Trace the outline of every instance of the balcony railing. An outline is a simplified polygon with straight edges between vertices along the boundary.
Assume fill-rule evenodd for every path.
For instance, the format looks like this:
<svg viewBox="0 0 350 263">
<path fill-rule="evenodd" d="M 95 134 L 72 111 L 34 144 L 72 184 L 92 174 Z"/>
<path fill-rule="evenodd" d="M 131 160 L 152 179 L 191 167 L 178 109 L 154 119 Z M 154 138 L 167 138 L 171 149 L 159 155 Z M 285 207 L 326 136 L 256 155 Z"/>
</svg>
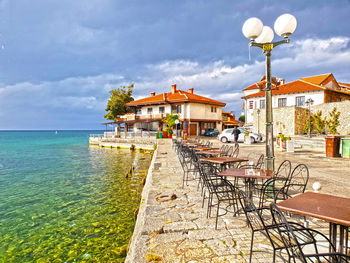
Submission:
<svg viewBox="0 0 350 263">
<path fill-rule="evenodd" d="M 121 120 L 131 121 L 136 120 L 153 119 L 163 119 L 165 116 L 166 115 L 162 113 L 160 114 L 129 114 L 121 116 L 118 118 Z"/>
</svg>

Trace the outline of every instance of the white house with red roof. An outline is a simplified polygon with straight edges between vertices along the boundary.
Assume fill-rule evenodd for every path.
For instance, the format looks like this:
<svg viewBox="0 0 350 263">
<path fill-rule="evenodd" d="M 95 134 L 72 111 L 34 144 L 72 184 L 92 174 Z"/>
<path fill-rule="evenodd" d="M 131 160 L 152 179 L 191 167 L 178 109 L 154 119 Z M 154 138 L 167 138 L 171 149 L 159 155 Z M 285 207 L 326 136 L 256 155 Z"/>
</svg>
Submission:
<svg viewBox="0 0 350 263">
<path fill-rule="evenodd" d="M 222 109 L 226 104 L 222 102 L 211 99 L 195 94 L 193 88 L 191 88 L 187 91 L 177 89 L 176 85 L 172 85 L 170 92 L 158 94 L 151 92 L 149 97 L 133 101 L 125 104 L 127 106 L 133 108 L 134 112 L 133 114 L 127 114 L 119 117 L 116 123 L 123 123 L 131 130 L 139 132 L 142 131 L 154 131 L 163 130 L 163 125 L 162 120 L 167 114 L 174 113 L 179 114 L 180 122 L 176 128 L 177 131 L 185 132 L 190 135 L 202 135 L 207 128 L 216 128 L 221 132 L 222 122 Z"/>
<path fill-rule="evenodd" d="M 337 82 L 332 73 L 302 78 L 288 83 L 284 83 L 284 79 L 278 78 L 272 78 L 272 108 L 281 108 L 291 106 L 306 107 L 306 102 L 309 98 L 313 100 L 313 105 L 350 100 L 350 84 Z M 262 90 L 266 87 L 266 81 L 264 76 L 260 82 L 254 84 L 244 89 L 243 90 L 244 107 L 245 111 L 246 125 L 251 125 L 254 121 L 254 111 L 258 109 L 265 109 L 265 91 Z"/>
</svg>

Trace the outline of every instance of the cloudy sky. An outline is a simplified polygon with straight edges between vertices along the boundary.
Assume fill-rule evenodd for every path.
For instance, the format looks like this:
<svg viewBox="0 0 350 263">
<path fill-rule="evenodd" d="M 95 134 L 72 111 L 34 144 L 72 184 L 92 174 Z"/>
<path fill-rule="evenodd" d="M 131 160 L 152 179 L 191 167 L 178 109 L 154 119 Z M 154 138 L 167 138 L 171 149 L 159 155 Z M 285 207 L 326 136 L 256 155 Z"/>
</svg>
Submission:
<svg viewBox="0 0 350 263">
<path fill-rule="evenodd" d="M 301 0 L 277 1 L 248 0 L 244 1 L 224 0 L 215 1 L 209 0 L 152 0 L 146 1 L 126 0 L 34 0 L 0 0 L 0 129 L 101 129 L 109 90 L 135 82 L 134 97 L 139 99 L 153 91 L 159 93 L 169 91 L 171 83 L 182 89 L 194 88 L 196 93 L 226 102 L 226 110 L 241 115 L 241 89 L 258 81 L 264 75 L 265 67 L 264 56 L 260 49 L 252 48 L 249 61 L 248 42 L 242 34 L 241 29 L 245 20 L 253 16 L 259 17 L 266 25 L 272 26 L 276 18 L 283 13 L 291 13 L 297 18 L 298 24 L 296 31 L 291 37 L 291 44 L 277 47 L 272 54 L 272 75 L 291 81 L 303 77 L 327 73 L 333 73 L 337 81 L 350 83 L 350 0 Z"/>
</svg>

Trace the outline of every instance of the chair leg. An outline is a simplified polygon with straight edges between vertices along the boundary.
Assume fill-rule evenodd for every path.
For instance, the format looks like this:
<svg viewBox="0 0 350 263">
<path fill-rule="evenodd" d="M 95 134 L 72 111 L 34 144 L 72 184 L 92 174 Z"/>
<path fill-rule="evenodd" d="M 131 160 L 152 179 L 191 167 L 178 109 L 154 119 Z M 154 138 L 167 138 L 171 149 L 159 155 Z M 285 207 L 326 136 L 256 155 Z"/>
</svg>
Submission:
<svg viewBox="0 0 350 263">
<path fill-rule="evenodd" d="M 220 205 L 219 207 L 220 201 L 218 201 L 217 210 L 216 218 L 216 222 L 215 229 L 217 229 L 218 218 L 219 214 L 219 209 Z"/>
<path fill-rule="evenodd" d="M 252 261 L 253 248 L 254 236 L 254 231 L 252 231 L 251 240 L 250 254 L 249 263 L 253 262 Z"/>
</svg>

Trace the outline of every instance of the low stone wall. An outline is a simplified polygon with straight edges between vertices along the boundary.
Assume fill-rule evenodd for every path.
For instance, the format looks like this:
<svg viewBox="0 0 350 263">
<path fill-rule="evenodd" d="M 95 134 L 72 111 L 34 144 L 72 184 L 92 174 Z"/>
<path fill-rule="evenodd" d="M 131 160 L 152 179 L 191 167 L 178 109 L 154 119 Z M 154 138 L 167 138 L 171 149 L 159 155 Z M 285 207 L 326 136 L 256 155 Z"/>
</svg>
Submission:
<svg viewBox="0 0 350 263">
<path fill-rule="evenodd" d="M 89 144 L 92 145 L 97 145 L 101 147 L 122 148 L 144 149 L 149 150 L 153 150 L 154 145 L 158 142 L 156 138 L 145 138 L 141 137 L 127 138 L 114 138 L 94 137 L 90 137 L 89 140 Z"/>
<path fill-rule="evenodd" d="M 308 108 L 289 106 L 291 107 L 275 108 L 273 110 L 273 115 L 274 129 L 273 131 L 275 136 L 280 133 L 291 136 L 304 134 L 304 126 L 309 116 L 309 112 Z M 315 113 L 321 110 L 323 118 L 328 118 L 330 113 L 334 107 L 341 113 L 339 120 L 340 124 L 338 128 L 338 133 L 341 135 L 350 135 L 350 101 L 345 101 L 341 102 L 337 102 L 315 105 L 310 107 L 311 113 Z M 259 119 L 256 109 L 254 112 L 254 120 L 256 120 L 253 126 L 253 130 L 257 132 L 258 131 L 263 134 L 267 133 L 265 129 L 266 118 L 266 114 L 264 109 L 260 109 Z"/>
</svg>

